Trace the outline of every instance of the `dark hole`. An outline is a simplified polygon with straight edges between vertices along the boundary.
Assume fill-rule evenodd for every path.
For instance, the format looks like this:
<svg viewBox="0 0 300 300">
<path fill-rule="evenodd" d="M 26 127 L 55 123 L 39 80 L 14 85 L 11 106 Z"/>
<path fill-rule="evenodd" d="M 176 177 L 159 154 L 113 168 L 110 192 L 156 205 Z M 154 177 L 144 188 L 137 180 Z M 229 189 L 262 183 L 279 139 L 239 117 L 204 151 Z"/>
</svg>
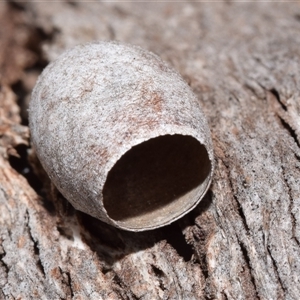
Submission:
<svg viewBox="0 0 300 300">
<path fill-rule="evenodd" d="M 78 2 L 74 1 L 68 0 L 66 3 L 71 6 L 74 7 L 78 7 Z"/>
<path fill-rule="evenodd" d="M 294 16 L 297 21 L 300 21 L 300 14 L 295 14 Z"/>
<path fill-rule="evenodd" d="M 8 1 L 9 6 L 13 9 L 20 11 L 25 11 L 26 9 L 26 4 L 14 1 Z"/>
<path fill-rule="evenodd" d="M 186 239 L 185 239 L 181 229 L 180 229 L 177 222 L 175 222 L 170 225 L 163 228 L 162 231 L 164 234 L 167 241 L 177 252 L 186 262 L 191 260 L 193 254 L 193 250 L 191 245 L 187 243 Z"/>
<path fill-rule="evenodd" d="M 72 230 L 70 228 L 61 226 L 57 226 L 57 229 L 61 235 L 65 236 L 66 238 L 72 241 L 74 241 L 74 238 Z"/>
<path fill-rule="evenodd" d="M 26 102 L 26 97 L 28 93 L 21 80 L 20 82 L 20 80 L 11 86 L 14 92 L 17 96 L 18 98 L 18 102 L 17 102 L 20 108 L 20 115 L 22 120 L 21 124 L 24 125 L 28 126 L 28 117 L 27 110 L 28 108 Z"/>
<path fill-rule="evenodd" d="M 167 135 L 151 139 L 134 147 L 122 156 L 120 160 L 116 163 L 109 173 L 103 190 L 104 206 L 109 216 L 116 221 L 122 223 L 123 226 L 133 228 L 140 228 L 151 227 L 157 224 L 163 224 L 175 218 L 194 205 L 205 190 L 207 186 L 207 180 L 211 167 L 207 152 L 204 146 L 199 143 L 195 138 L 189 136 L 175 135 Z"/>
<path fill-rule="evenodd" d="M 42 184 L 38 177 L 36 176 L 27 160 L 27 149 L 28 149 L 26 145 L 21 144 L 15 147 L 15 148 L 19 156 L 19 157 L 14 156 L 10 155 L 9 158 L 9 162 L 12 167 L 19 173 L 23 175 L 34 190 L 35 189 L 38 194 L 42 187 Z"/>
</svg>

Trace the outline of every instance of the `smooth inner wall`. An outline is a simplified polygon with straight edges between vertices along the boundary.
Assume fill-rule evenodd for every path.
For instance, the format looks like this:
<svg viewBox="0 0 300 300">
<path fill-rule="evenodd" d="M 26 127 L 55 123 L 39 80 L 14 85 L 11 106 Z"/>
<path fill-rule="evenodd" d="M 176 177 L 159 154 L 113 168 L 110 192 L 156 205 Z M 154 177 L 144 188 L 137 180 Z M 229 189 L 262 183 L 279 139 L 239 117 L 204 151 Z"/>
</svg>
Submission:
<svg viewBox="0 0 300 300">
<path fill-rule="evenodd" d="M 122 156 L 109 173 L 103 190 L 104 206 L 110 218 L 120 223 L 123 227 L 132 228 L 139 228 L 152 227 L 167 222 L 177 216 L 180 215 L 196 202 L 206 188 L 207 182 L 206 180 L 210 172 L 211 166 L 206 149 L 194 138 L 190 136 L 176 135 L 166 135 L 151 139 L 134 147 Z"/>
</svg>

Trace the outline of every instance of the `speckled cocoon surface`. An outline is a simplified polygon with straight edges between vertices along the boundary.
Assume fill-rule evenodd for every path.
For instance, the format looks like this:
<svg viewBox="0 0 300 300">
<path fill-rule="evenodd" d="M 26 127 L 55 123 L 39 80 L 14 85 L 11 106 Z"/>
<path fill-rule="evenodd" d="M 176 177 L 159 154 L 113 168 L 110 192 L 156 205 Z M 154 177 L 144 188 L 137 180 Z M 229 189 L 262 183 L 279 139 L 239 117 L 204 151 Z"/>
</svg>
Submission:
<svg viewBox="0 0 300 300">
<path fill-rule="evenodd" d="M 181 77 L 156 55 L 141 48 L 114 42 L 98 42 L 78 46 L 66 52 L 44 70 L 34 89 L 29 109 L 29 119 L 33 145 L 42 164 L 51 179 L 62 194 L 78 209 L 117 227 L 134 231 L 153 229 L 170 223 L 179 218 L 195 207 L 209 187 L 213 170 L 213 154 L 209 128 L 196 97 Z"/>
</svg>

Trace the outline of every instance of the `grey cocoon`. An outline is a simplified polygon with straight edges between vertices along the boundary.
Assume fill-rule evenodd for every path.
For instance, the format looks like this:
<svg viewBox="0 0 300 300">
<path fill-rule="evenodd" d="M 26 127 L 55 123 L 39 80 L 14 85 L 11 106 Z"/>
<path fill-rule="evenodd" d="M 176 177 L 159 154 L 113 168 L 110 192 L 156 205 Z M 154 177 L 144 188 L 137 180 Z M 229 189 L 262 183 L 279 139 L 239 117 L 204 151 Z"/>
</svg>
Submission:
<svg viewBox="0 0 300 300">
<path fill-rule="evenodd" d="M 213 152 L 209 128 L 196 97 L 180 75 L 154 54 L 137 47 L 114 42 L 96 42 L 78 46 L 66 52 L 44 69 L 33 91 L 29 109 L 29 118 L 32 142 L 42 165 L 57 188 L 75 208 L 119 228 L 135 231 L 149 230 L 166 225 L 181 217 L 195 207 L 208 189 L 213 171 Z"/>
</svg>

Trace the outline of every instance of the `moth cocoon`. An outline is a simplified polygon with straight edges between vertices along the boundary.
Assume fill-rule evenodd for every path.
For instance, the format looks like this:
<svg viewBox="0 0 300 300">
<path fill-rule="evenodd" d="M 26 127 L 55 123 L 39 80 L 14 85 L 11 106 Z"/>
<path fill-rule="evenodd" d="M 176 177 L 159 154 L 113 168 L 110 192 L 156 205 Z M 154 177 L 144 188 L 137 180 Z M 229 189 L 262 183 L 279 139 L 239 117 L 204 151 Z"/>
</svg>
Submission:
<svg viewBox="0 0 300 300">
<path fill-rule="evenodd" d="M 32 94 L 29 111 L 29 120 L 33 145 L 44 168 L 55 185 L 68 201 L 77 209 L 119 228 L 134 231 L 142 231 L 157 228 L 173 222 L 194 208 L 205 194 L 211 181 L 214 166 L 212 144 L 208 125 L 197 98 L 178 73 L 171 68 L 156 55 L 135 46 L 113 42 L 96 42 L 78 46 L 62 54 L 58 59 L 47 66 L 40 76 Z"/>
</svg>

